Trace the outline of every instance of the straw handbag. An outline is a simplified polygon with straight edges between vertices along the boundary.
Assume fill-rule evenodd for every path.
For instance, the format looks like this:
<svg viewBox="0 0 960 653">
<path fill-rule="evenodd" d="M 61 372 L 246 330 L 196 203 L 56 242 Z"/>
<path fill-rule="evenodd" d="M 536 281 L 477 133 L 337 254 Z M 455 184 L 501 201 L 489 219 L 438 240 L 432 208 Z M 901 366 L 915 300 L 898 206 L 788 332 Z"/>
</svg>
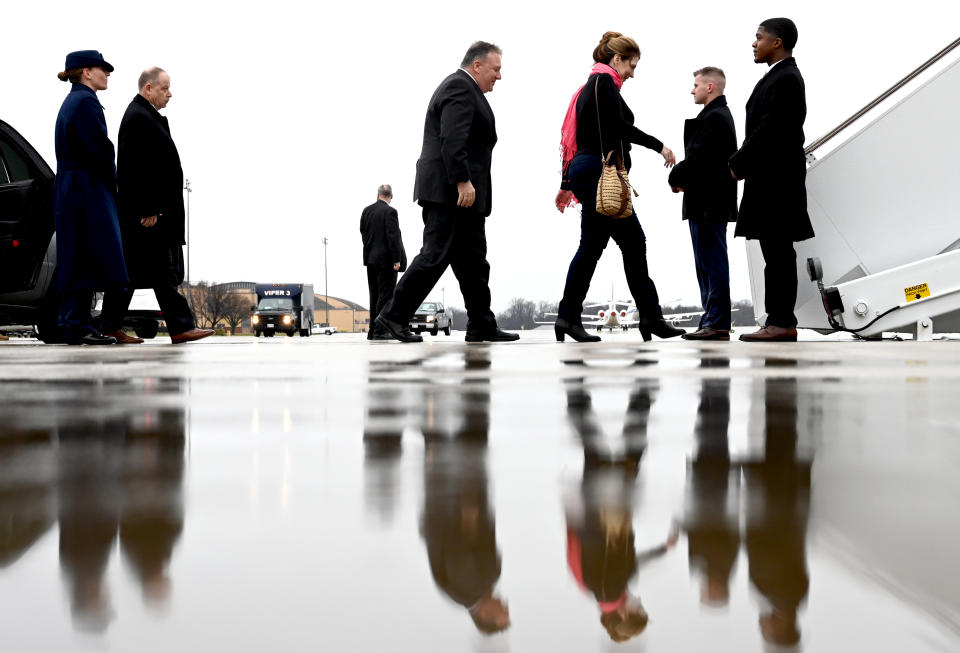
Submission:
<svg viewBox="0 0 960 653">
<path fill-rule="evenodd" d="M 629 181 L 627 172 L 623 166 L 623 155 L 612 150 L 602 157 L 602 172 L 597 186 L 595 211 L 599 214 L 614 218 L 630 217 L 633 213 L 632 200 L 630 196 L 631 190 L 635 196 L 639 195 L 632 188 Z M 595 100 L 597 108 L 598 131 L 600 127 L 600 121 L 598 87 L 599 75 L 595 87 Z M 600 137 L 601 152 L 603 151 L 602 136 L 602 131 Z"/>
</svg>

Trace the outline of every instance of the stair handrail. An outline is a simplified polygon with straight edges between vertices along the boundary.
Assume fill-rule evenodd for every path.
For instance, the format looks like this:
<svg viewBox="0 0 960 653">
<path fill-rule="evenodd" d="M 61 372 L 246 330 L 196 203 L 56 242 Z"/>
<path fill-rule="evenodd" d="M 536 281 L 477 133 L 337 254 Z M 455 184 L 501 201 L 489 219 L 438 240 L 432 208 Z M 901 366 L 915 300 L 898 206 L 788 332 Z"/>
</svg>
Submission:
<svg viewBox="0 0 960 653">
<path fill-rule="evenodd" d="M 960 37 L 951 43 L 868 104 L 844 121 L 838 126 L 805 148 L 804 154 L 809 155 L 859 119 L 868 112 L 874 108 L 944 57 L 960 45 Z"/>
</svg>

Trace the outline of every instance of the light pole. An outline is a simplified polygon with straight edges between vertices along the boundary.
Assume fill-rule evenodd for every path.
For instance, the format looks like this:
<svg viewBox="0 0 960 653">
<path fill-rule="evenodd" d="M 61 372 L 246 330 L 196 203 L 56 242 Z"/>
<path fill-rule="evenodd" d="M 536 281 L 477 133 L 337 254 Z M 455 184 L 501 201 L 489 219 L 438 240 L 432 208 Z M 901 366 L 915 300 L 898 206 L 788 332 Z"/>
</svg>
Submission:
<svg viewBox="0 0 960 653">
<path fill-rule="evenodd" d="M 186 239 L 187 261 L 185 278 L 187 287 L 187 298 L 191 311 L 193 311 L 192 292 L 192 288 L 190 284 L 190 195 L 192 192 L 190 181 L 188 177 L 185 181 L 184 189 L 186 193 Z"/>
<path fill-rule="evenodd" d="M 329 318 L 329 304 L 328 285 L 327 262 L 327 247 L 328 239 L 324 236 L 322 240 L 324 247 L 324 267 L 325 289 L 325 294 L 326 316 L 325 320 L 326 326 L 330 327 Z"/>
</svg>

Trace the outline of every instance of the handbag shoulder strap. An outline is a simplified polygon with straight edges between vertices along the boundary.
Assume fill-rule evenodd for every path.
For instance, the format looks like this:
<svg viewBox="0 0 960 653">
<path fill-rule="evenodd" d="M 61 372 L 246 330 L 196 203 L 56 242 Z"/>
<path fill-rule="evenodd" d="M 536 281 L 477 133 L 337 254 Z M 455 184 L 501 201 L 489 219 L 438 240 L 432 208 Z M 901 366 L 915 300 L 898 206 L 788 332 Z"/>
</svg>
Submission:
<svg viewBox="0 0 960 653">
<path fill-rule="evenodd" d="M 595 103 L 597 112 L 598 128 L 598 133 L 600 142 L 601 154 L 601 159 L 605 162 L 607 159 L 607 153 L 602 144 L 602 131 L 600 127 L 600 121 L 601 123 L 599 108 L 599 87 L 598 89 L 600 74 L 603 73 L 598 73 L 595 82 Z M 621 139 L 620 143 L 621 155 L 621 165 L 624 165 L 625 157 L 623 150 L 623 144 Z"/>
<path fill-rule="evenodd" d="M 598 133 L 600 144 L 601 156 L 602 160 L 606 161 L 606 152 L 602 144 L 602 131 L 600 125 L 601 122 L 599 108 L 599 87 L 598 89 L 600 75 L 598 72 L 595 82 L 595 103 L 597 114 Z"/>
</svg>

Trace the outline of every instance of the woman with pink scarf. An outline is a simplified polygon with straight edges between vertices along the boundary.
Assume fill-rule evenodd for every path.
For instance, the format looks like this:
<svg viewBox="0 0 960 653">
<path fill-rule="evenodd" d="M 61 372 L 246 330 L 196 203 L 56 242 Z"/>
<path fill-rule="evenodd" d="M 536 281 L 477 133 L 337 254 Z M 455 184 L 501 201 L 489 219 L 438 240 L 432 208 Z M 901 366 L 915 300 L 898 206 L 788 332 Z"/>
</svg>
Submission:
<svg viewBox="0 0 960 653">
<path fill-rule="evenodd" d="M 656 289 L 647 269 L 645 235 L 635 214 L 625 218 L 611 218 L 595 212 L 596 190 L 601 173 L 601 156 L 610 151 L 622 153 L 625 169 L 630 170 L 630 144 L 641 145 L 663 155 L 665 168 L 676 164 L 675 154 L 660 141 L 633 126 L 634 115 L 619 93 L 623 83 L 633 77 L 641 53 L 636 41 L 617 32 L 606 32 L 593 53 L 595 64 L 587 81 L 572 97 L 562 128 L 563 179 L 555 201 L 559 212 L 578 201 L 581 205 L 581 239 L 579 247 L 570 265 L 555 327 L 556 339 L 562 342 L 567 334 L 579 342 L 595 342 L 601 339 L 584 331 L 581 319 L 582 305 L 599 259 L 611 236 L 621 249 L 627 282 L 639 312 L 639 328 L 645 340 L 650 340 L 652 334 L 664 339 L 680 335 L 685 331 L 674 327 L 664 321 Z"/>
</svg>

